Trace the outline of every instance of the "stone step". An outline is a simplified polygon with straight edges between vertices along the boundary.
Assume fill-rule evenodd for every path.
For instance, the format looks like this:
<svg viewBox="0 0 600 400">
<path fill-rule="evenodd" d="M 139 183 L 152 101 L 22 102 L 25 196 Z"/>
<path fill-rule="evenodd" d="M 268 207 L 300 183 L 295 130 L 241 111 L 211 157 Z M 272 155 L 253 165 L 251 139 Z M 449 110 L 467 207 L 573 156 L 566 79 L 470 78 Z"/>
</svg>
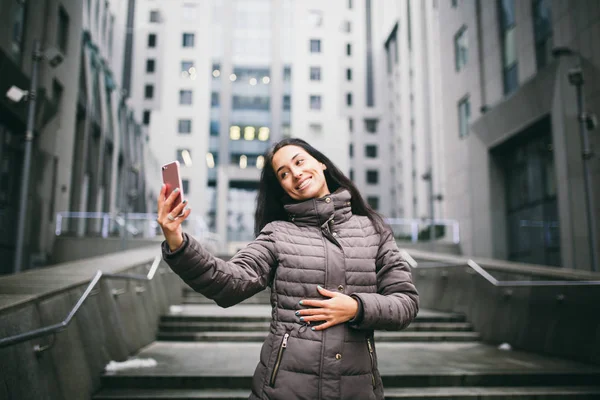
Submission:
<svg viewBox="0 0 600 400">
<path fill-rule="evenodd" d="M 169 313 L 161 317 L 161 322 L 263 322 L 267 322 L 271 321 L 271 307 L 268 305 L 246 305 L 242 304 L 227 308 L 222 308 L 214 304 L 199 304 L 189 305 L 183 304 L 178 306 L 172 306 Z M 440 312 L 429 310 L 421 310 L 413 323 L 465 323 L 466 319 L 464 314 Z"/>
<path fill-rule="evenodd" d="M 566 399 L 589 400 L 600 398 L 600 387 L 583 387 L 576 386 L 572 387 L 450 387 L 385 389 L 386 400 L 489 400 L 516 400 L 535 400 Z M 213 390 L 193 389 L 106 389 L 101 391 L 92 398 L 96 400 L 191 400 L 195 399 L 210 400 L 246 400 L 250 394 L 249 390 L 212 389 Z"/>
<path fill-rule="evenodd" d="M 157 339 L 163 341 L 193 341 L 216 342 L 233 342 L 264 341 L 267 336 L 267 332 L 241 332 L 229 331 L 189 332 L 169 332 L 159 331 L 157 335 Z M 480 340 L 480 335 L 475 332 L 409 332 L 405 331 L 395 332 L 378 332 L 374 333 L 376 342 L 468 342 Z"/>
<path fill-rule="evenodd" d="M 202 322 L 175 321 L 171 322 L 160 322 L 159 331 L 164 332 L 203 332 L 222 331 L 265 332 L 269 330 L 270 322 L 215 322 L 209 321 Z M 469 332 L 473 330 L 471 323 L 428 323 L 414 322 L 403 331 L 408 332 Z"/>
<path fill-rule="evenodd" d="M 398 343 L 378 342 L 377 347 L 379 369 L 387 391 L 396 388 L 420 388 L 467 387 L 519 387 L 598 386 L 600 379 L 600 367 L 518 351 L 503 351 L 493 346 L 471 342 L 464 343 L 432 342 Z M 149 389 L 215 389 L 249 390 L 262 345 L 257 342 L 163 342 L 157 341 L 142 349 L 136 356 L 143 359 L 150 358 L 156 360 L 157 366 L 150 368 L 136 368 L 105 374 L 102 378 L 102 387 L 108 389 L 144 388 Z"/>
</svg>

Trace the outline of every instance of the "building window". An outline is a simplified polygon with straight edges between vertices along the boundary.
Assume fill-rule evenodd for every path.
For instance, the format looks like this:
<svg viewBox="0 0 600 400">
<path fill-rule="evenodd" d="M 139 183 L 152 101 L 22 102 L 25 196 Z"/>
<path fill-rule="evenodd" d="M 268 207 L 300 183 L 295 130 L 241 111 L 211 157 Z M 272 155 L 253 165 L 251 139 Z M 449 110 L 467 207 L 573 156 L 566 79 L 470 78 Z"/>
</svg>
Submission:
<svg viewBox="0 0 600 400">
<path fill-rule="evenodd" d="M 154 87 L 152 84 L 149 84 L 145 85 L 144 95 L 145 99 L 152 99 L 154 96 Z"/>
<path fill-rule="evenodd" d="M 61 5 L 59 8 L 58 16 L 57 45 L 63 54 L 67 53 L 68 44 L 69 22 L 69 17 L 65 9 Z"/>
<path fill-rule="evenodd" d="M 351 43 L 347 43 L 346 46 L 346 52 L 347 56 L 351 56 L 352 54 L 352 47 Z"/>
<path fill-rule="evenodd" d="M 353 132 L 353 120 L 352 118 L 348 118 L 348 128 L 350 132 Z"/>
<path fill-rule="evenodd" d="M 187 149 L 177 149 L 176 154 L 177 152 L 176 157 L 182 166 L 191 166 L 192 164 L 191 154 L 191 150 Z"/>
<path fill-rule="evenodd" d="M 323 19 L 322 12 L 319 10 L 310 10 L 309 13 L 309 24 L 313 27 L 318 27 L 322 26 Z"/>
<path fill-rule="evenodd" d="M 155 59 L 147 59 L 146 62 L 146 72 L 149 73 L 154 73 L 155 71 Z"/>
<path fill-rule="evenodd" d="M 190 90 L 180 90 L 179 93 L 179 104 L 184 105 L 191 105 L 192 103 L 192 91 Z"/>
<path fill-rule="evenodd" d="M 211 107 L 219 107 L 220 105 L 220 97 L 219 92 L 212 92 L 211 95 Z"/>
<path fill-rule="evenodd" d="M 310 52 L 313 53 L 320 53 L 321 51 L 321 40 L 317 39 L 311 39 L 310 42 Z"/>
<path fill-rule="evenodd" d="M 178 133 L 181 134 L 190 134 L 191 132 L 192 121 L 189 119 L 179 119 L 178 122 Z"/>
<path fill-rule="evenodd" d="M 320 110 L 322 105 L 321 102 L 321 96 L 319 95 L 310 95 L 310 109 L 313 110 Z"/>
<path fill-rule="evenodd" d="M 211 120 L 210 123 L 210 136 L 219 136 L 220 125 L 218 120 Z"/>
<path fill-rule="evenodd" d="M 371 133 L 375 133 L 377 132 L 377 128 L 378 120 L 376 119 L 366 119 L 364 120 L 365 124 L 365 128 L 366 132 Z"/>
<path fill-rule="evenodd" d="M 194 66 L 194 62 L 192 61 L 182 61 L 181 64 L 181 71 L 182 73 L 185 72 L 191 73 L 191 70 Z"/>
<path fill-rule="evenodd" d="M 352 9 L 353 7 L 353 0 L 348 0 L 348 9 Z"/>
<path fill-rule="evenodd" d="M 344 21 L 342 26 L 342 30 L 347 33 L 350 33 L 351 31 L 351 22 L 349 21 Z"/>
<path fill-rule="evenodd" d="M 379 197 L 375 196 L 367 196 L 367 202 L 372 209 L 376 211 L 378 211 L 379 207 Z"/>
<path fill-rule="evenodd" d="M 504 94 L 507 95 L 513 92 L 518 87 L 518 71 L 516 41 L 516 30 L 515 7 L 514 0 L 498 0 L 498 4 L 500 17 L 501 39 L 503 54 L 503 72 Z"/>
<path fill-rule="evenodd" d="M 537 70 L 541 69 L 546 66 L 551 58 L 551 53 L 553 46 L 552 17 L 551 12 L 551 6 L 549 0 L 534 0 L 533 2 L 532 9 L 534 32 L 535 49 Z"/>
<path fill-rule="evenodd" d="M 458 105 L 459 121 L 459 137 L 462 138 L 467 136 L 469 132 L 470 108 L 470 102 L 468 96 L 460 101 Z"/>
<path fill-rule="evenodd" d="M 192 33 L 183 33 L 182 38 L 182 47 L 187 48 L 189 48 L 194 47 L 195 35 Z"/>
<path fill-rule="evenodd" d="M 268 111 L 270 108 L 270 97 L 266 96 L 249 96 L 233 95 L 232 109 L 237 110 L 247 110 Z"/>
<path fill-rule="evenodd" d="M 148 48 L 155 48 L 157 43 L 157 35 L 153 33 L 152 33 L 148 35 Z"/>
<path fill-rule="evenodd" d="M 368 158 L 377 158 L 377 145 L 366 145 L 365 148 L 365 157 Z"/>
<path fill-rule="evenodd" d="M 320 81 L 321 79 L 321 68 L 319 67 L 310 67 L 310 80 L 313 81 Z"/>
<path fill-rule="evenodd" d="M 352 106 L 353 99 L 352 97 L 352 93 L 347 93 L 346 96 L 346 105 L 348 106 Z"/>
<path fill-rule="evenodd" d="M 23 47 L 23 39 L 25 15 L 25 2 L 13 2 L 12 27 L 11 31 L 12 41 L 11 45 L 12 55 L 14 61 L 20 64 Z"/>
<path fill-rule="evenodd" d="M 451 0 L 451 6 L 452 8 L 456 8 L 458 5 L 458 0 Z"/>
<path fill-rule="evenodd" d="M 349 171 L 349 178 L 352 182 L 354 179 L 354 171 L 355 170 L 351 169 Z"/>
<path fill-rule="evenodd" d="M 323 134 L 322 133 L 323 129 L 322 128 L 322 124 L 318 123 L 310 123 L 309 126 L 309 130 L 312 134 L 317 135 Z"/>
<path fill-rule="evenodd" d="M 182 179 L 182 191 L 184 194 L 188 194 L 189 192 L 189 185 L 190 187 L 189 179 Z"/>
<path fill-rule="evenodd" d="M 152 23 L 156 23 L 160 22 L 160 12 L 157 10 L 151 10 L 149 16 L 149 21 Z"/>
<path fill-rule="evenodd" d="M 151 116 L 151 111 L 149 110 L 144 110 L 143 113 L 143 125 L 147 125 L 146 126 L 150 124 Z"/>
<path fill-rule="evenodd" d="M 377 184 L 378 182 L 379 175 L 378 174 L 378 170 L 367 170 L 366 173 L 366 180 L 368 184 Z"/>
<path fill-rule="evenodd" d="M 347 68 L 346 73 L 346 77 L 347 81 L 351 81 L 352 79 L 352 70 L 351 68 Z"/>
<path fill-rule="evenodd" d="M 291 110 L 291 96 L 289 95 L 284 95 L 283 98 L 283 109 L 284 111 L 288 111 Z"/>
<path fill-rule="evenodd" d="M 353 149 L 354 151 L 353 143 L 351 143 L 350 142 L 348 150 L 350 152 L 348 153 L 350 158 L 353 158 L 354 157 L 354 153 Z"/>
<path fill-rule="evenodd" d="M 454 35 L 455 59 L 455 63 L 456 71 L 461 71 L 466 65 L 468 61 L 468 46 L 467 29 L 465 25 Z"/>
<path fill-rule="evenodd" d="M 291 81 L 291 67 L 287 66 L 285 66 L 283 72 L 283 80 L 288 82 Z"/>
</svg>

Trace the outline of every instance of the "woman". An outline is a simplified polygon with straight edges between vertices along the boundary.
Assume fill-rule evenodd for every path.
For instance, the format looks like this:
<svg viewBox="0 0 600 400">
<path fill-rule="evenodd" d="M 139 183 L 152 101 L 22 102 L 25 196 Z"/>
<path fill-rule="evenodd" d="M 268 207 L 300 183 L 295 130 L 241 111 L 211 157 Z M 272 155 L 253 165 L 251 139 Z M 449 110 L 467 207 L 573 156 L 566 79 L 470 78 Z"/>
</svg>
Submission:
<svg viewBox="0 0 600 400">
<path fill-rule="evenodd" d="M 301 139 L 285 139 L 276 144 L 266 155 L 260 182 L 255 219 L 256 239 L 227 262 L 213 257 L 192 238 L 182 232 L 181 222 L 189 216 L 190 210 L 185 210 L 182 217 L 174 218 L 185 208 L 183 203 L 171 210 L 174 194 L 165 200 L 165 188 L 161 190 L 158 203 L 158 220 L 164 232 L 163 255 L 167 263 L 189 286 L 225 307 L 232 306 L 270 286 L 273 311 L 269 334 L 262 347 L 259 363 L 254 374 L 250 399 L 361 399 L 384 399 L 382 381 L 378 371 L 373 335 L 375 329 L 398 330 L 407 326 L 416 316 L 418 309 L 418 296 L 407 264 L 401 257 L 390 229 L 364 201 L 355 186 L 327 157 Z"/>
</svg>

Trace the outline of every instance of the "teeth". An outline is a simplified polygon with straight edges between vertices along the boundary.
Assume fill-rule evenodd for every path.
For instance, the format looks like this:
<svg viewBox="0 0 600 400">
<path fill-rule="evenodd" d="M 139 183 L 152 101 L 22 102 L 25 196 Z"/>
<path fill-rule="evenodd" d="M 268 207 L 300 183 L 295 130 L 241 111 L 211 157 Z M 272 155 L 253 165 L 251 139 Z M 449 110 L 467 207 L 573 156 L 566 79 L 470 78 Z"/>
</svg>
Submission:
<svg viewBox="0 0 600 400">
<path fill-rule="evenodd" d="M 313 178 L 309 178 L 303 182 L 298 188 L 300 190 L 307 186 L 309 183 L 309 181 Z"/>
</svg>

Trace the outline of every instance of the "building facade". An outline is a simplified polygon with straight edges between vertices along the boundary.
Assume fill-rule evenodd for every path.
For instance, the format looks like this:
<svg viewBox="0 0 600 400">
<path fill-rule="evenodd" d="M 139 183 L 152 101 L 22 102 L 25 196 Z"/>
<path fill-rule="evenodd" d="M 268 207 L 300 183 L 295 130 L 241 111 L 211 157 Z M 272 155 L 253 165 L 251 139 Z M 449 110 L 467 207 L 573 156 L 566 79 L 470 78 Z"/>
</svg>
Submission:
<svg viewBox="0 0 600 400">
<path fill-rule="evenodd" d="M 136 187 L 145 191 L 141 173 L 137 174 L 137 185 L 124 178 L 132 167 L 143 170 L 141 139 L 136 142 L 135 131 L 139 129 L 120 89 L 127 5 L 124 0 L 55 1 L 49 0 L 41 3 L 29 1 L 1 0 L 2 20 L 0 35 L 1 78 L 0 117 L 0 248 L 3 261 L 0 273 L 12 272 L 23 163 L 23 143 L 27 113 L 27 96 L 17 104 L 6 95 L 13 85 L 20 90 L 29 90 L 34 41 L 39 41 L 43 54 L 56 50 L 62 55 L 62 62 L 56 65 L 53 61 L 44 59 L 39 62 L 37 101 L 29 193 L 27 203 L 25 238 L 22 269 L 51 263 L 55 235 L 56 213 L 66 211 L 101 212 L 114 213 L 125 210 L 123 199 L 126 188 Z M 99 231 L 98 224 L 86 219 L 70 220 L 63 229 L 73 234 L 96 235 Z M 129 209 L 146 210 L 135 205 Z"/>
</svg>

